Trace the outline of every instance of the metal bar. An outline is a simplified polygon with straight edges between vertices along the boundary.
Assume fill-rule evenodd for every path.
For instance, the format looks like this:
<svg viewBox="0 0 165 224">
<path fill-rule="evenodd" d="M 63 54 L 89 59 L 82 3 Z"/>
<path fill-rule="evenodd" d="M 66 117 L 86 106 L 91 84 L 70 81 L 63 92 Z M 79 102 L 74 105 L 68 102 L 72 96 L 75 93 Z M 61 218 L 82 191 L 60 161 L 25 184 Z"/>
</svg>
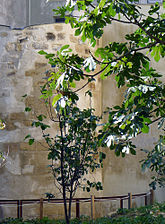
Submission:
<svg viewBox="0 0 165 224">
<path fill-rule="evenodd" d="M 19 206 L 20 210 L 19 212 L 20 214 L 20 218 L 24 217 L 23 216 L 22 205 L 23 204 L 22 200 L 18 201 L 20 202 Z"/>
<path fill-rule="evenodd" d="M 120 208 L 123 209 L 123 199 L 121 199 L 120 202 Z"/>
<path fill-rule="evenodd" d="M 43 198 L 41 198 L 40 201 L 40 219 L 44 218 L 43 217 Z"/>
<path fill-rule="evenodd" d="M 128 193 L 128 209 L 131 209 L 132 207 L 132 193 Z"/>
<path fill-rule="evenodd" d="M 76 218 L 79 219 L 80 217 L 80 206 L 79 199 L 76 199 Z"/>
<path fill-rule="evenodd" d="M 95 199 L 94 195 L 91 195 L 91 218 L 92 220 L 95 219 L 95 206 L 94 201 L 95 203 Z"/>
<path fill-rule="evenodd" d="M 145 198 L 145 206 L 149 205 L 148 204 L 148 199 L 147 201 L 148 198 L 146 193 Z"/>
<path fill-rule="evenodd" d="M 20 210 L 19 205 L 20 207 L 20 202 L 21 201 L 17 200 L 17 217 L 19 220 L 20 216 Z"/>
<path fill-rule="evenodd" d="M 150 205 L 153 205 L 154 201 L 154 190 L 152 188 L 150 191 Z"/>
</svg>

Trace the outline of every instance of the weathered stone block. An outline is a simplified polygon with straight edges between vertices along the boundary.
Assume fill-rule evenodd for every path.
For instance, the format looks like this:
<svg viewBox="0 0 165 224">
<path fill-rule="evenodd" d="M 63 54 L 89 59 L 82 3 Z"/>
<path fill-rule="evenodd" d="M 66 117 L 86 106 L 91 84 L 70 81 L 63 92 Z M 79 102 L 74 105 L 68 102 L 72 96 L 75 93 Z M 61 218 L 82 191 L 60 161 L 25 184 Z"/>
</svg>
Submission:
<svg viewBox="0 0 165 224">
<path fill-rule="evenodd" d="M 34 165 L 25 165 L 22 169 L 22 174 L 33 174 L 34 170 Z"/>
<path fill-rule="evenodd" d="M 9 116 L 5 119 L 6 121 L 6 129 L 9 130 L 13 130 L 17 128 L 17 127 L 16 123 L 20 123 L 26 126 L 31 126 L 31 122 L 29 118 L 28 118 L 24 112 L 19 112 L 21 113 L 13 113 L 9 114 Z"/>
<path fill-rule="evenodd" d="M 58 40 L 64 40 L 66 36 L 66 34 L 64 33 L 58 33 L 57 36 Z"/>
<path fill-rule="evenodd" d="M 13 71 L 9 73 L 8 72 L 7 76 L 12 76 L 16 75 L 16 71 Z"/>
<path fill-rule="evenodd" d="M 95 90 L 95 83 L 89 83 L 89 88 L 93 90 Z"/>
<path fill-rule="evenodd" d="M 57 31 L 62 31 L 63 30 L 63 26 L 61 25 L 54 25 L 54 29 Z"/>
<path fill-rule="evenodd" d="M 48 49 L 48 45 L 43 42 L 42 43 L 34 42 L 33 41 L 32 46 L 35 50 L 36 49 L 41 50 Z"/>
<path fill-rule="evenodd" d="M 1 32 L 0 35 L 2 37 L 7 37 L 8 35 L 8 33 L 6 32 Z"/>
<path fill-rule="evenodd" d="M 19 143 L 15 143 L 9 142 L 11 143 L 3 143 L 3 147 L 5 152 L 8 152 L 9 149 L 9 155 L 11 150 L 12 152 L 15 151 L 19 151 L 20 149 L 20 144 Z"/>
<path fill-rule="evenodd" d="M 72 33 L 70 36 L 70 41 L 73 43 L 78 43 L 78 38 L 76 38 Z"/>
<path fill-rule="evenodd" d="M 14 62 L 8 62 L 7 65 L 8 65 L 8 69 L 15 69 L 15 67 Z"/>
<path fill-rule="evenodd" d="M 10 42 L 8 43 L 7 43 L 5 47 L 7 52 L 21 51 L 22 51 L 22 47 L 20 43 L 18 42 Z"/>
<path fill-rule="evenodd" d="M 42 114 L 40 113 L 47 115 L 47 110 L 45 105 L 42 99 L 39 98 L 41 94 L 40 95 L 40 91 L 37 92 L 39 93 L 35 92 L 36 94 L 36 96 L 35 97 L 31 97 L 31 96 L 26 97 L 25 101 L 25 105 L 28 107 L 30 107 L 34 109 L 32 110 L 36 113 L 35 114 Z M 34 115 L 34 119 L 36 119 L 35 115 Z"/>
<path fill-rule="evenodd" d="M 34 76 L 38 74 L 39 73 L 35 70 L 30 70 L 25 72 L 25 76 Z"/>
<path fill-rule="evenodd" d="M 31 145 L 30 146 L 28 142 L 21 142 L 20 145 L 20 150 L 27 151 L 46 151 L 48 150 L 48 146 L 43 140 L 36 142 L 35 142 Z"/>
<path fill-rule="evenodd" d="M 54 44 L 53 46 L 52 44 L 52 49 L 56 51 L 59 51 L 62 46 L 62 44 Z"/>
<path fill-rule="evenodd" d="M 77 44 L 75 47 L 76 52 L 80 53 L 82 55 L 89 55 L 89 50 L 85 45 L 81 45 Z"/>
<path fill-rule="evenodd" d="M 37 62 L 35 64 L 35 68 L 37 69 L 46 67 L 47 65 L 47 63 Z"/>
<path fill-rule="evenodd" d="M 1 90 L 0 93 L 0 98 L 7 97 L 11 96 L 10 95 L 10 91 L 6 89 L 7 90 Z"/>
<path fill-rule="evenodd" d="M 49 42 L 49 40 L 53 41 L 57 38 L 56 37 L 53 33 L 50 32 L 46 34 L 46 38 Z"/>
<path fill-rule="evenodd" d="M 7 52 L 15 51 L 15 43 L 8 42 L 10 43 L 7 43 L 5 47 Z"/>
<path fill-rule="evenodd" d="M 15 50 L 19 52 L 20 51 L 22 51 L 22 46 L 20 41 L 16 43 L 15 46 Z"/>
</svg>

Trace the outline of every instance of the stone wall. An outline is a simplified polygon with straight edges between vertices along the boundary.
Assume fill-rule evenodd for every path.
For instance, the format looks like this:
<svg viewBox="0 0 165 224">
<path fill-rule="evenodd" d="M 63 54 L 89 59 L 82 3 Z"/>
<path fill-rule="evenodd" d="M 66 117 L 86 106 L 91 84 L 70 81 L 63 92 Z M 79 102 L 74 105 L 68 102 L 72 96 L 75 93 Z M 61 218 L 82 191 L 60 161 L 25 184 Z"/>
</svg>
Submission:
<svg viewBox="0 0 165 224">
<path fill-rule="evenodd" d="M 83 43 L 79 38 L 74 38 L 74 32 L 69 25 L 63 24 L 55 24 L 51 25 L 46 25 L 30 27 L 23 30 L 11 30 L 7 28 L 1 28 L 0 33 L 1 42 L 0 69 L 0 117 L 6 121 L 6 128 L 0 132 L 0 149 L 5 152 L 9 151 L 9 157 L 6 166 L 0 169 L 0 199 L 18 199 L 37 198 L 44 197 L 46 192 L 57 193 L 50 171 L 47 167 L 49 163 L 47 156 L 48 152 L 45 144 L 41 138 L 41 133 L 38 129 L 31 127 L 31 122 L 35 115 L 46 112 L 45 106 L 40 98 L 39 86 L 43 84 L 46 73 L 50 68 L 45 57 L 38 54 L 38 50 L 44 50 L 48 52 L 55 53 L 64 44 L 69 44 L 73 51 L 79 53 L 85 58 L 89 56 L 89 50 L 87 45 Z M 93 91 L 94 99 L 90 103 L 88 96 L 85 96 L 84 91 L 80 92 L 81 100 L 81 108 L 87 107 L 91 104 L 96 108 L 98 114 L 101 112 L 101 82 L 98 78 L 96 82 L 87 87 Z M 24 141 L 24 137 L 29 133 L 38 140 L 31 147 Z M 14 211 L 9 211 L 9 208 L 1 208 L 3 215 L 7 214 L 14 215 Z M 25 113 L 24 108 L 31 105 L 35 112 Z M 37 208 L 33 208 L 29 216 L 33 216 Z M 52 132 L 57 133 L 58 128 L 55 124 Z M 101 174 L 99 171 L 96 178 L 101 179 Z M 24 100 L 22 96 L 26 94 L 29 96 Z M 56 213 L 61 214 L 63 210 L 59 209 Z M 80 198 L 83 194 L 80 190 L 79 196 Z M 61 197 L 57 194 L 56 196 Z"/>
<path fill-rule="evenodd" d="M 56 192 L 50 170 L 46 167 L 49 163 L 47 159 L 47 150 L 44 143 L 41 138 L 41 134 L 38 129 L 32 128 L 30 120 L 34 118 L 34 113 L 24 113 L 25 106 L 31 105 L 36 113 L 42 112 L 46 109 L 39 98 L 40 94 L 38 86 L 42 85 L 43 81 L 42 77 L 46 75 L 46 71 L 50 68 L 45 58 L 37 53 L 40 49 L 52 53 L 56 52 L 63 44 L 69 44 L 73 50 L 84 57 L 89 57 L 89 50 L 87 44 L 83 44 L 79 37 L 74 37 L 74 32 L 69 25 L 63 24 L 53 24 L 51 25 L 45 25 L 30 27 L 23 30 L 11 30 L 1 26 L 0 33 L 0 39 L 1 43 L 0 48 L 1 53 L 0 58 L 0 117 L 6 121 L 6 129 L 0 132 L 0 149 L 6 152 L 9 147 L 9 158 L 6 166 L 0 169 L 0 199 L 18 199 L 37 198 L 44 197 L 45 192 L 57 193 Z M 129 155 L 124 158 L 116 158 L 113 152 L 108 152 L 106 161 L 105 161 L 103 170 L 97 172 L 94 176 L 103 181 L 104 189 L 101 193 L 92 192 L 98 195 L 102 195 L 107 196 L 121 194 L 127 194 L 128 192 L 137 193 L 149 191 L 150 172 L 141 173 L 139 162 L 144 156 L 141 152 L 135 157 Z M 113 77 L 102 82 L 98 77 L 96 82 L 89 85 L 86 89 L 89 88 L 93 91 L 93 97 L 92 102 L 84 95 L 85 89 L 79 93 L 81 98 L 80 104 L 82 108 L 87 107 L 91 104 L 96 110 L 99 115 L 106 106 L 112 106 L 120 103 L 123 98 L 124 89 L 117 89 L 115 81 Z M 116 40 L 120 41 L 125 32 L 130 32 L 133 28 L 125 25 L 121 26 L 113 24 L 105 29 L 105 35 L 103 41 L 98 41 L 97 46 L 101 46 L 106 44 L 110 41 Z M 135 141 L 139 149 L 142 147 L 152 148 L 153 144 L 157 139 L 158 135 L 155 131 L 155 127 L 152 127 L 150 135 L 140 135 Z M 97 215 L 110 213 L 110 209 L 114 209 L 119 206 L 119 202 L 109 203 L 103 203 L 97 209 Z M 24 140 L 24 137 L 30 133 L 38 140 L 33 146 L 29 146 Z M 7 214 L 14 215 L 14 211 L 7 208 L 0 208 L 1 217 Z M 156 194 L 156 199 L 160 201 L 164 200 L 163 191 L 159 189 Z M 38 207 L 33 207 L 27 217 L 33 217 L 38 211 Z M 81 211 L 81 214 L 89 214 L 89 207 L 87 203 Z M 163 62 L 159 63 L 159 68 L 153 61 L 153 65 L 161 72 L 163 72 Z M 64 213 L 60 207 L 56 211 L 56 217 L 59 217 Z M 90 194 L 79 191 L 77 196 L 90 196 Z M 45 214 L 51 215 L 51 208 L 46 208 Z M 142 198 L 139 202 L 134 202 L 134 206 L 144 203 Z M 26 100 L 21 99 L 24 94 L 28 95 Z M 55 124 L 53 132 L 59 131 Z"/>
</svg>

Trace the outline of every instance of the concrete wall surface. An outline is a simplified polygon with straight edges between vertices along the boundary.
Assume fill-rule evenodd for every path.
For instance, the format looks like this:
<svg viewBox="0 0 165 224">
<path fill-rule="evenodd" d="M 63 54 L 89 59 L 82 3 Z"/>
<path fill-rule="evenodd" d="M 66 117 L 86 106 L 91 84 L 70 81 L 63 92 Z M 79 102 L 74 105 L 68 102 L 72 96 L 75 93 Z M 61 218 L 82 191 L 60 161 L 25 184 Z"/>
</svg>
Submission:
<svg viewBox="0 0 165 224">
<path fill-rule="evenodd" d="M 137 146 L 137 155 L 135 156 L 128 155 L 124 158 L 116 158 L 113 152 L 108 152 L 108 158 L 105 162 L 103 170 L 104 195 L 115 194 L 124 194 L 129 189 L 130 192 L 136 193 L 144 191 L 148 191 L 149 187 L 150 180 L 151 174 L 148 172 L 141 172 L 141 169 L 139 161 L 145 157 L 145 153 L 141 152 L 140 149 L 146 149 L 150 150 L 154 148 L 154 144 L 158 141 L 160 132 L 158 134 L 157 125 L 151 125 L 151 129 L 149 134 L 142 134 L 133 139 L 134 144 Z M 119 104 L 124 98 L 125 88 L 117 89 L 116 82 L 114 76 L 107 78 L 103 81 L 102 96 L 102 106 L 104 111 L 107 106 L 112 107 Z M 115 42 L 125 42 L 125 35 L 132 32 L 138 28 L 132 25 L 117 23 L 119 22 L 111 22 L 113 23 L 105 27 L 102 42 L 103 46 L 107 46 L 109 42 L 117 41 Z M 164 59 L 161 59 L 157 64 L 151 57 L 151 66 L 155 69 L 161 74 L 163 74 L 161 81 L 165 82 L 164 63 Z M 165 201 L 165 188 L 159 188 L 155 193 L 155 199 L 159 201 Z M 142 5 L 142 13 L 147 14 L 148 8 L 149 10 L 149 5 Z"/>
</svg>

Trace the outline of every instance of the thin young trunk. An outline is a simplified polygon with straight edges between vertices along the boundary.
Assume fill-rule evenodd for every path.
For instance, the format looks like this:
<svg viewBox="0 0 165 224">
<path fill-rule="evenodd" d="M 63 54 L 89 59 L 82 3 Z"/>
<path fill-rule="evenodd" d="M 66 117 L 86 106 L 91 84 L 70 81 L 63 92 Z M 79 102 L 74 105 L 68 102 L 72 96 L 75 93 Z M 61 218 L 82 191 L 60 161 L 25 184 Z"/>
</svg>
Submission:
<svg viewBox="0 0 165 224">
<path fill-rule="evenodd" d="M 69 214 L 68 215 L 70 220 L 71 216 L 71 210 L 72 202 L 73 192 L 73 188 L 71 184 L 71 188 L 69 202 Z"/>
<path fill-rule="evenodd" d="M 67 201 L 66 197 L 65 186 L 63 186 L 63 196 L 64 204 L 64 208 L 65 216 L 66 224 L 69 224 L 70 222 L 70 217 L 68 216 L 67 205 Z"/>
<path fill-rule="evenodd" d="M 62 140 L 61 156 L 61 171 L 62 185 L 62 189 L 64 204 L 64 208 L 65 216 L 66 224 L 69 224 L 70 222 L 68 215 L 67 209 L 67 205 L 66 192 L 65 184 L 64 175 L 64 169 L 63 165 L 64 155 L 64 146 L 65 148 L 64 143 Z M 62 139 L 63 137 L 63 133 L 61 121 L 59 116 L 60 129 Z"/>
</svg>

